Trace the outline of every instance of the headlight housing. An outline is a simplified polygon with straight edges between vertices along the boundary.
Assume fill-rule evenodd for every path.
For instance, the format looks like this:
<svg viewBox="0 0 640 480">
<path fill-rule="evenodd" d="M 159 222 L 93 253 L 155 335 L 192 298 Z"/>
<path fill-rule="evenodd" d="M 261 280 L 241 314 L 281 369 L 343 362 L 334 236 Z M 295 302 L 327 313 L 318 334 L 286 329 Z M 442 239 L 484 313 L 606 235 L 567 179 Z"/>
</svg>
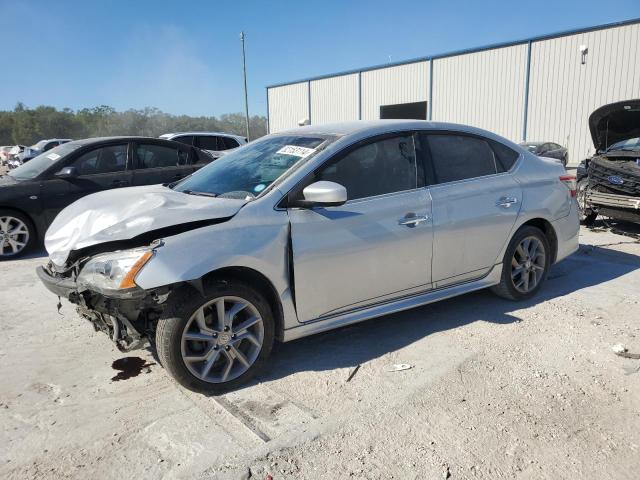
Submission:
<svg viewBox="0 0 640 480">
<path fill-rule="evenodd" d="M 123 293 L 137 287 L 134 280 L 139 272 L 153 256 L 153 250 L 145 248 L 102 254 L 92 257 L 81 270 L 76 280 L 77 285 L 106 294 L 111 293 Z"/>
</svg>

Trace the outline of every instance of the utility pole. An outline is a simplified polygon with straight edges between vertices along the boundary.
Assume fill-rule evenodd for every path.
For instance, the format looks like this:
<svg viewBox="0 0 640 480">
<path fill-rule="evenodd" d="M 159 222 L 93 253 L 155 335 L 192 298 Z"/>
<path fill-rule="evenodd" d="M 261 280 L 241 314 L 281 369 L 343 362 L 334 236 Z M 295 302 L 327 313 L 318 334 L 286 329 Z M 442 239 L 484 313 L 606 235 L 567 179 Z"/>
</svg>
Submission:
<svg viewBox="0 0 640 480">
<path fill-rule="evenodd" d="M 245 33 L 241 31 L 240 37 L 242 45 L 242 51 L 243 73 L 244 85 L 245 107 L 245 113 L 246 133 L 247 141 L 251 140 L 250 139 L 249 118 L 248 102 L 247 85 L 246 65 L 245 44 Z"/>
</svg>

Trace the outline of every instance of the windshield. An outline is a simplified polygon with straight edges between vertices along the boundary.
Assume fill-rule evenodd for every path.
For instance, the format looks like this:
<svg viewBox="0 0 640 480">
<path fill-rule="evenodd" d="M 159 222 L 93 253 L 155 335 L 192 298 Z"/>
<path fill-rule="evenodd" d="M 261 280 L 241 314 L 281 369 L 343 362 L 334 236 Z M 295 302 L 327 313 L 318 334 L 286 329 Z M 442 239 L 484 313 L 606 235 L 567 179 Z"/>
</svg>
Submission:
<svg viewBox="0 0 640 480">
<path fill-rule="evenodd" d="M 67 155 L 80 147 L 80 145 L 67 143 L 42 153 L 8 173 L 8 175 L 20 180 L 31 179 L 35 178 L 45 171 L 61 158 Z"/>
<path fill-rule="evenodd" d="M 38 150 L 42 150 L 45 146 L 48 141 L 49 140 L 42 140 L 38 142 L 30 147 L 32 149 Z"/>
<path fill-rule="evenodd" d="M 318 147 L 325 142 L 325 138 L 301 136 L 271 136 L 255 141 L 216 160 L 173 187 L 177 191 L 197 195 L 234 197 L 238 198 L 255 198 L 270 185 L 298 163 L 306 160 L 316 153 Z"/>
<path fill-rule="evenodd" d="M 608 147 L 606 151 L 608 152 L 615 151 L 640 151 L 640 137 L 637 137 L 617 142 Z"/>
</svg>

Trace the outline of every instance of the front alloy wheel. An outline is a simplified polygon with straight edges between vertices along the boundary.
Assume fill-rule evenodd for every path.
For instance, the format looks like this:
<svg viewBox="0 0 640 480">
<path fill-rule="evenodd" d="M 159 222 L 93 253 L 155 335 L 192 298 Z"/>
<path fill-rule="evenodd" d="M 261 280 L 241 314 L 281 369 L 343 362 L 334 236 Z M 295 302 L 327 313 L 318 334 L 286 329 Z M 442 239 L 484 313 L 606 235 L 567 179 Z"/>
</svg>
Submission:
<svg viewBox="0 0 640 480">
<path fill-rule="evenodd" d="M 240 281 L 230 280 L 216 282 L 206 287 L 204 297 L 199 293 L 187 288 L 173 292 L 170 296 L 156 327 L 155 344 L 160 363 L 182 386 L 197 392 L 212 394 L 224 393 L 245 383 L 257 373 L 264 364 L 272 349 L 275 331 L 275 324 L 269 303 L 259 291 Z"/>
<path fill-rule="evenodd" d="M 223 296 L 207 302 L 192 315 L 186 325 L 182 336 L 181 349 L 182 358 L 189 371 L 202 381 L 213 383 L 221 383 L 233 380 L 247 371 L 255 362 L 262 348 L 264 337 L 264 327 L 262 318 L 256 307 L 248 301 L 238 297 L 227 297 Z"/>
</svg>

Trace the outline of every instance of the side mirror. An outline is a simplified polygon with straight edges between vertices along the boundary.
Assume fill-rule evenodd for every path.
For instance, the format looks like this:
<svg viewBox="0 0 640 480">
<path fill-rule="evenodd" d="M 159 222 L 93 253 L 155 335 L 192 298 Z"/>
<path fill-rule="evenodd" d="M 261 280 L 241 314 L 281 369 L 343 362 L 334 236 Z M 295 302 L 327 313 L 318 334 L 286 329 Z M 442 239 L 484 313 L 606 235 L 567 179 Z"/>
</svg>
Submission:
<svg viewBox="0 0 640 480">
<path fill-rule="evenodd" d="M 54 175 L 58 178 L 73 178 L 78 176 L 78 172 L 76 167 L 70 166 L 63 168 Z"/>
<path fill-rule="evenodd" d="M 305 206 L 309 207 L 316 206 L 339 206 L 344 204 L 347 200 L 347 191 L 345 187 L 337 183 L 328 181 L 319 181 L 311 184 L 304 188 L 303 191 L 304 200 L 300 206 Z"/>
</svg>

